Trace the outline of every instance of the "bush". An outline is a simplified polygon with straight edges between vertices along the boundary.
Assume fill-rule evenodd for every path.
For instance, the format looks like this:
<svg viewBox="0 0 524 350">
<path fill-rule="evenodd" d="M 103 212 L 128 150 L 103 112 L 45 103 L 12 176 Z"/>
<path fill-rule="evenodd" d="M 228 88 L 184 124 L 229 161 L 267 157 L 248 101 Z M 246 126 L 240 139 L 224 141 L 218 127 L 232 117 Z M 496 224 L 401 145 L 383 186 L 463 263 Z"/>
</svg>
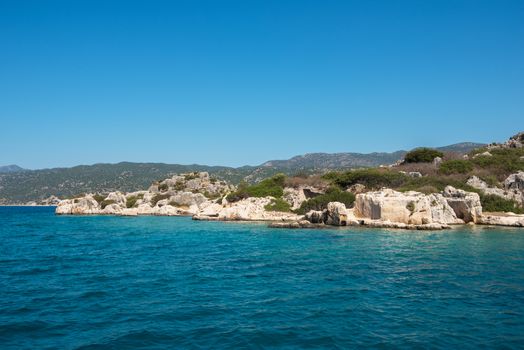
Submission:
<svg viewBox="0 0 524 350">
<path fill-rule="evenodd" d="M 99 204 L 101 205 L 101 209 L 106 209 L 104 208 L 108 206 L 108 205 L 116 203 L 114 200 L 104 200 Z"/>
<path fill-rule="evenodd" d="M 493 155 L 491 156 L 484 156 L 473 158 L 470 160 L 476 167 L 487 170 L 492 175 L 505 177 L 512 173 L 516 172 L 520 170 L 524 170 L 524 161 L 520 157 L 524 156 L 524 148 L 517 148 L 515 149 L 493 149 L 488 151 Z"/>
<path fill-rule="evenodd" d="M 524 214 L 524 209 L 518 206 L 518 204 L 514 201 L 505 199 L 498 196 L 492 195 L 481 195 L 481 202 L 483 210 L 487 212 L 512 212 L 518 214 Z"/>
<path fill-rule="evenodd" d="M 443 157 L 444 153 L 434 149 L 428 148 L 418 148 L 407 153 L 404 159 L 406 163 L 426 163 L 431 162 L 437 157 Z"/>
<path fill-rule="evenodd" d="M 231 193 L 227 195 L 226 199 L 230 202 L 234 202 L 243 199 L 251 197 L 264 197 L 271 196 L 275 198 L 281 198 L 283 194 L 283 190 L 284 184 L 286 177 L 284 174 L 278 174 L 270 178 L 264 180 L 256 184 L 251 186 L 244 182 L 238 185 L 237 191 Z"/>
<path fill-rule="evenodd" d="M 291 211 L 291 207 L 289 203 L 284 200 L 280 198 L 276 198 L 271 201 L 272 202 L 268 204 L 263 208 L 268 211 L 289 212 Z"/>
<path fill-rule="evenodd" d="M 106 197 L 106 196 L 98 194 L 94 194 L 93 196 L 93 200 L 94 199 L 100 204 Z"/>
<path fill-rule="evenodd" d="M 153 207 L 161 200 L 167 199 L 171 196 L 168 194 L 158 194 L 154 196 L 151 201 L 151 204 Z"/>
<path fill-rule="evenodd" d="M 397 190 L 402 191 L 416 191 L 428 194 L 429 193 L 433 193 L 443 191 L 446 186 L 450 185 L 456 188 L 471 192 L 480 192 L 465 183 L 467 176 L 460 175 L 456 175 L 446 176 L 442 175 L 440 176 L 427 176 L 416 178 L 410 178 L 407 182 L 396 188 Z"/>
<path fill-rule="evenodd" d="M 131 208 L 135 207 L 136 204 L 139 198 L 137 197 L 139 196 L 131 196 L 126 199 L 126 206 L 127 208 Z"/>
<path fill-rule="evenodd" d="M 348 207 L 352 206 L 356 197 L 353 193 L 347 192 L 342 191 L 336 188 L 330 188 L 326 193 L 315 197 L 308 200 L 302 203 L 300 207 L 295 211 L 299 214 L 304 214 L 312 210 L 321 210 L 326 209 L 329 202 L 339 202 L 343 203 Z"/>
<path fill-rule="evenodd" d="M 168 184 L 164 183 L 158 186 L 159 191 L 164 192 L 168 190 L 169 189 Z"/>
<path fill-rule="evenodd" d="M 341 173 L 334 172 L 324 175 L 324 178 L 330 181 L 334 184 L 342 188 L 346 188 L 357 183 L 364 185 L 368 188 L 373 189 L 384 187 L 399 187 L 411 178 L 406 175 L 395 171 L 376 169 L 359 169 Z"/>
<path fill-rule="evenodd" d="M 473 165 L 470 161 L 466 160 L 449 160 L 442 163 L 441 164 L 439 168 L 439 172 L 447 175 L 454 174 L 465 174 L 471 172 L 473 169 Z"/>
</svg>

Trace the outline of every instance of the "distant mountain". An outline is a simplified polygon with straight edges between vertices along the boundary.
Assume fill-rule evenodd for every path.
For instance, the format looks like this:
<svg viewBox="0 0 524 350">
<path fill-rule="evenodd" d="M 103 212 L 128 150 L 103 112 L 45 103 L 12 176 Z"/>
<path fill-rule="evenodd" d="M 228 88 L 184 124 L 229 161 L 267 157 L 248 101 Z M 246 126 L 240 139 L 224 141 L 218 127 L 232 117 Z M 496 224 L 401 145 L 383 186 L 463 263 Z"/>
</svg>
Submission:
<svg viewBox="0 0 524 350">
<path fill-rule="evenodd" d="M 26 170 L 16 165 L 8 165 L 6 166 L 0 166 L 0 173 L 11 173 L 23 171 Z"/>
<path fill-rule="evenodd" d="M 331 169 L 378 166 L 382 164 L 390 164 L 395 162 L 400 159 L 405 155 L 406 151 L 399 151 L 391 153 L 371 153 L 367 154 L 357 153 L 312 153 L 294 157 L 287 160 L 274 160 L 263 163 L 260 167 L 274 167 L 286 169 Z"/>
<path fill-rule="evenodd" d="M 485 146 L 487 144 L 468 142 L 464 142 L 462 143 L 458 143 L 442 147 L 436 148 L 444 152 L 453 152 L 463 154 L 469 153 L 471 151 L 478 148 Z"/>
<path fill-rule="evenodd" d="M 162 180 L 174 174 L 196 171 L 207 171 L 213 176 L 234 183 L 238 183 L 243 180 L 250 182 L 256 182 L 280 172 L 290 175 L 301 173 L 309 174 L 314 173 L 322 173 L 333 170 L 344 170 L 353 168 L 368 167 L 391 164 L 403 158 L 407 151 L 399 151 L 388 153 L 312 153 L 293 157 L 286 160 L 274 160 L 266 162 L 258 166 L 246 166 L 237 168 L 220 166 L 166 164 L 162 163 L 139 163 L 123 162 L 115 164 L 106 164 L 84 165 L 67 168 L 59 168 L 35 170 L 25 170 L 16 166 L 8 166 L 16 171 L 0 172 L 0 204 L 20 204 L 32 201 L 39 202 L 53 195 L 62 198 L 88 192 L 133 191 L 148 188 L 153 181 Z M 466 153 L 483 144 L 467 143 L 462 143 L 439 148 L 444 151 L 449 152 Z"/>
</svg>

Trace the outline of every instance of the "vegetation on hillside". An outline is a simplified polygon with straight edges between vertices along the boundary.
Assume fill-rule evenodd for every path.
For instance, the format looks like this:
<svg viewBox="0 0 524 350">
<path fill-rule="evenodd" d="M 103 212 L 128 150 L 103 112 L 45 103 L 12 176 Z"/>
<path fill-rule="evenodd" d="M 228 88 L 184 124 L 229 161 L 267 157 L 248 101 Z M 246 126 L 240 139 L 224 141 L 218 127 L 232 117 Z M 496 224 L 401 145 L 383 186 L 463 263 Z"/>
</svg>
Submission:
<svg viewBox="0 0 524 350">
<path fill-rule="evenodd" d="M 253 197 L 262 197 L 271 196 L 275 198 L 281 198 L 283 194 L 283 190 L 286 177 L 284 174 L 278 174 L 253 185 L 250 185 L 244 182 L 240 183 L 236 191 L 231 193 L 227 195 L 226 199 L 230 202 L 235 202 L 246 198 Z"/>
<path fill-rule="evenodd" d="M 343 191 L 336 187 L 332 187 L 326 191 L 326 193 L 312 198 L 303 202 L 299 209 L 296 210 L 296 213 L 300 214 L 304 214 L 311 210 L 322 210 L 326 209 L 329 202 L 340 202 L 345 204 L 348 208 L 352 206 L 354 202 L 355 198 L 354 194 L 349 192 Z"/>
<path fill-rule="evenodd" d="M 434 149 L 428 148 L 418 148 L 411 151 L 406 154 L 404 160 L 407 163 L 426 163 L 431 162 L 437 157 L 443 157 L 444 153 L 440 151 Z"/>
</svg>

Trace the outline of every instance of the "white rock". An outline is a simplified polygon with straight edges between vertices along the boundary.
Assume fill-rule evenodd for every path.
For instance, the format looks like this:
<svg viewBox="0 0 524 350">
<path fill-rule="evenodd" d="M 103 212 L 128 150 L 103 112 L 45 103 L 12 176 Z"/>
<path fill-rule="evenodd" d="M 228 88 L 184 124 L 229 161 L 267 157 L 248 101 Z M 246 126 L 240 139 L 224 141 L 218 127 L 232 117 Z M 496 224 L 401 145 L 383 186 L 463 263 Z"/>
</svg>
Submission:
<svg viewBox="0 0 524 350">
<path fill-rule="evenodd" d="M 463 222 L 458 220 L 453 209 L 449 206 L 447 202 L 441 195 L 437 194 L 426 195 L 421 193 L 412 191 L 403 193 L 389 189 L 382 189 L 381 191 L 369 192 L 356 195 L 354 215 L 358 218 L 363 218 L 415 225 L 427 224 L 436 222 L 443 224 L 455 224 Z"/>
<path fill-rule="evenodd" d="M 465 223 L 470 222 L 476 223 L 482 214 L 482 208 L 479 195 L 476 193 L 471 192 L 467 192 L 463 190 L 457 189 L 451 186 L 447 186 L 444 191 L 443 194 L 446 200 L 451 207 L 454 211 L 458 218 L 462 219 Z"/>
</svg>

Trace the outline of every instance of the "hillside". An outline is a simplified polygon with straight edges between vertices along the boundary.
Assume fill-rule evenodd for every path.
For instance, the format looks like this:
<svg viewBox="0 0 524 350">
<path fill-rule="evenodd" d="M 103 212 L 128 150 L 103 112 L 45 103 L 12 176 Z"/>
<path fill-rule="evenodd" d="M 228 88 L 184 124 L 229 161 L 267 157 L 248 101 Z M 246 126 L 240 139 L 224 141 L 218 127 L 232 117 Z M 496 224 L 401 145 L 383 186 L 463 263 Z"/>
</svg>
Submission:
<svg viewBox="0 0 524 350">
<path fill-rule="evenodd" d="M 0 173 L 10 173 L 23 171 L 26 170 L 22 168 L 17 165 L 9 165 L 5 166 L 0 166 Z"/>
<path fill-rule="evenodd" d="M 287 160 L 274 160 L 266 162 L 259 166 L 246 166 L 237 168 L 218 166 L 166 164 L 162 163 L 139 163 L 123 162 L 115 164 L 106 164 L 84 165 L 67 168 L 60 168 L 20 171 L 0 173 L 0 204 L 21 204 L 33 201 L 39 202 L 53 195 L 63 198 L 89 192 L 134 191 L 148 187 L 153 181 L 162 180 L 174 174 L 196 171 L 205 171 L 216 177 L 236 184 L 243 180 L 253 183 L 281 172 L 290 175 L 301 173 L 309 174 L 316 173 L 324 173 L 328 171 L 377 166 L 394 163 L 405 155 L 405 150 L 389 153 L 371 153 L 367 154 L 357 153 L 313 153 L 294 157 Z M 442 147 L 442 149 L 464 153 L 481 144 L 464 143 Z"/>
</svg>

